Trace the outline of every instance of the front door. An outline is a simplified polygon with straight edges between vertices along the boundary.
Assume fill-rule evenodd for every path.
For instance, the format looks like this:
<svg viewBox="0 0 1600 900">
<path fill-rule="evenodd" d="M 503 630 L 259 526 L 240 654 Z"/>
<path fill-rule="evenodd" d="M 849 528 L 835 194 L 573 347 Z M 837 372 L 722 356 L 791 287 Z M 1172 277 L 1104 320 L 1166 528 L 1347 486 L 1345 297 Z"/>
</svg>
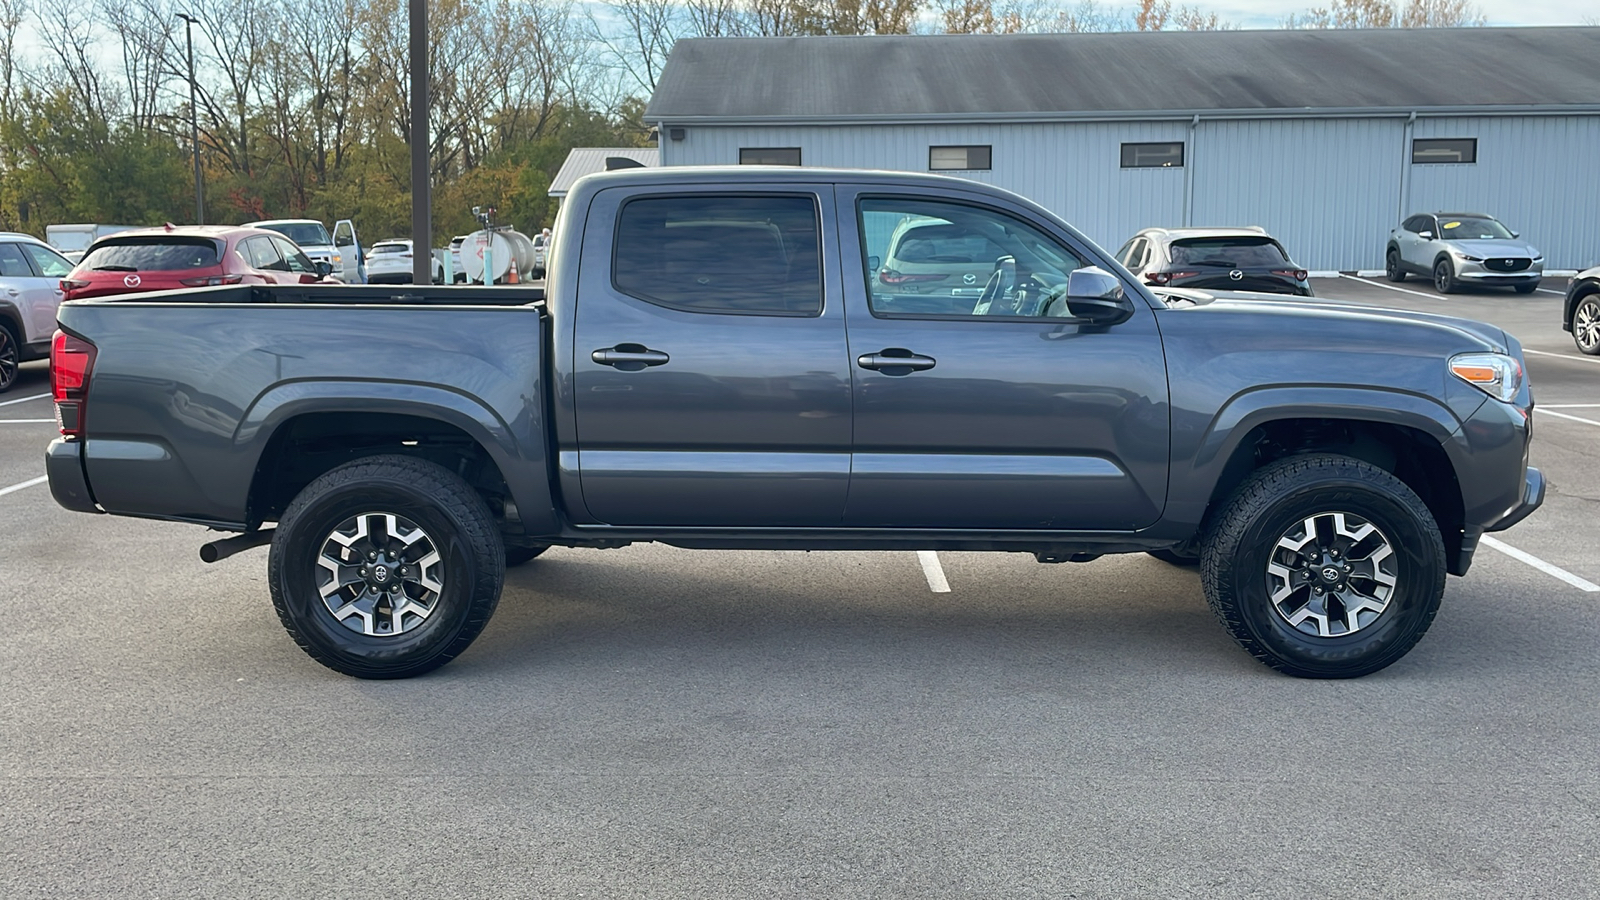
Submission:
<svg viewBox="0 0 1600 900">
<path fill-rule="evenodd" d="M 333 234 L 335 251 L 341 258 L 342 271 L 334 272 L 348 284 L 360 284 L 365 282 L 362 276 L 364 260 L 352 220 L 340 220 L 335 223 Z"/>
<path fill-rule="evenodd" d="M 849 477 L 851 426 L 850 375 L 836 266 L 824 261 L 838 259 L 832 186 L 744 186 L 736 194 L 699 188 L 615 188 L 598 193 L 589 211 L 579 270 L 572 369 L 579 474 L 584 505 L 594 521 L 616 525 L 749 526 L 838 526 Z"/>
<path fill-rule="evenodd" d="M 1162 347 L 1153 311 L 1137 296 L 1133 318 L 1113 326 L 1087 326 L 1067 313 L 1064 295 L 1069 272 L 1093 264 L 1085 247 L 1056 227 L 985 197 L 941 196 L 840 187 L 839 201 L 846 266 L 861 266 L 844 280 L 855 401 L 853 471 L 845 519 L 850 526 L 1121 531 L 1145 527 L 1158 519 L 1165 502 L 1169 446 L 1168 392 Z M 945 244 L 929 255 L 964 273 L 976 260 L 955 257 L 967 247 L 996 253 L 990 278 L 976 300 L 947 280 L 882 279 L 866 262 L 887 252 L 884 243 L 911 221 L 944 223 Z"/>
</svg>

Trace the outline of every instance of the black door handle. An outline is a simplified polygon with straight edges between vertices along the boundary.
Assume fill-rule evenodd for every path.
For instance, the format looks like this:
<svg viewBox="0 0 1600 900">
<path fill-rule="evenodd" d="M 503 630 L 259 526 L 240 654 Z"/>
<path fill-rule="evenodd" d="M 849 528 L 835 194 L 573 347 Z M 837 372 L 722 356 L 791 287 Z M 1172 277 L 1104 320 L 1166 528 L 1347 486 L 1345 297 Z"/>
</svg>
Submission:
<svg viewBox="0 0 1600 900">
<path fill-rule="evenodd" d="M 623 343 L 610 348 L 598 349 L 592 352 L 591 359 L 598 364 L 610 366 L 625 371 L 638 371 L 648 367 L 663 365 L 671 360 L 667 353 L 649 349 L 642 345 L 631 343 Z"/>
<path fill-rule="evenodd" d="M 886 348 L 878 353 L 860 355 L 856 362 L 861 368 L 873 370 L 892 376 L 905 375 L 915 371 L 931 369 L 936 365 L 936 359 L 919 355 L 902 348 Z"/>
</svg>

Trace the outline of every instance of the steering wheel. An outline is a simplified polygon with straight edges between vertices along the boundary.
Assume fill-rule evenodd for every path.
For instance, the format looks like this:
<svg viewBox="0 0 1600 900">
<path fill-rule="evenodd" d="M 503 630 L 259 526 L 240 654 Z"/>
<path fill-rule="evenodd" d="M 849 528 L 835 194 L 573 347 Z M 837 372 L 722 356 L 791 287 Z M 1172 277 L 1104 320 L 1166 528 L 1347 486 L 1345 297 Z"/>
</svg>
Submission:
<svg viewBox="0 0 1600 900">
<path fill-rule="evenodd" d="M 974 315 L 1015 315 L 1016 311 L 1011 304 L 1015 296 L 1016 278 L 1015 262 L 1012 257 L 1006 256 L 998 259 L 992 272 L 984 287 L 974 308 Z"/>
</svg>

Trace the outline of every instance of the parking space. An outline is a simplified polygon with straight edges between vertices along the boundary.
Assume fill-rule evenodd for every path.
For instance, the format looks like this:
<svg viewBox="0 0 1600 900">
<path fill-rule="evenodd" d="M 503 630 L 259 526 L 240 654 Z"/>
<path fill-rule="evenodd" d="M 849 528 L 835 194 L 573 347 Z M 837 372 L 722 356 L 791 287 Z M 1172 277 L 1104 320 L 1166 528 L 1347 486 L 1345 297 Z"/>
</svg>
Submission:
<svg viewBox="0 0 1600 900">
<path fill-rule="evenodd" d="M 558 549 L 509 574 L 499 610 L 481 639 L 453 664 L 423 679 L 388 683 L 344 679 L 311 662 L 282 632 L 268 598 L 263 549 L 204 566 L 195 551 L 208 536 L 200 527 L 65 513 L 41 484 L 0 496 L 0 576 L 7 612 L 0 722 L 1 896 L 349 896 L 385 882 L 424 896 L 696 897 L 1115 896 L 1582 896 L 1592 892 L 1599 833 L 1598 594 L 1501 550 L 1482 549 L 1470 577 L 1451 580 L 1432 632 L 1400 663 L 1357 682 L 1316 682 L 1279 677 L 1241 653 L 1210 616 L 1195 573 L 1140 555 L 1045 566 L 1024 555 L 960 553 L 695 552 L 648 544 L 610 551 Z M 1600 584 L 1600 546 L 1593 523 L 1599 488 L 1600 369 L 1571 348 L 1554 295 L 1434 294 L 1427 285 L 1343 278 L 1315 282 L 1323 299 L 1464 314 L 1503 325 L 1524 343 L 1541 413 L 1533 455 L 1552 482 L 1545 508 L 1498 539 L 1582 582 Z M 51 404 L 42 370 L 31 365 L 0 407 L 0 491 L 41 475 Z"/>
</svg>

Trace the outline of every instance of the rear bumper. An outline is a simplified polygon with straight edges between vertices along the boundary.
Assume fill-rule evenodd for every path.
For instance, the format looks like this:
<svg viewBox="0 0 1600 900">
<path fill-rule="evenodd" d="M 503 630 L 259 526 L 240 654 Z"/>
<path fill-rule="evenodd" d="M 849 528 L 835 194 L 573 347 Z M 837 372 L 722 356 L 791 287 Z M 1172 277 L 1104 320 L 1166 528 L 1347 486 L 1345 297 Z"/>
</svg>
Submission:
<svg viewBox="0 0 1600 900">
<path fill-rule="evenodd" d="M 46 452 L 46 471 L 52 495 L 60 506 L 73 511 L 93 513 L 102 513 L 89 490 L 82 457 L 83 443 L 76 441 L 68 441 L 58 438 L 50 443 Z"/>
</svg>

